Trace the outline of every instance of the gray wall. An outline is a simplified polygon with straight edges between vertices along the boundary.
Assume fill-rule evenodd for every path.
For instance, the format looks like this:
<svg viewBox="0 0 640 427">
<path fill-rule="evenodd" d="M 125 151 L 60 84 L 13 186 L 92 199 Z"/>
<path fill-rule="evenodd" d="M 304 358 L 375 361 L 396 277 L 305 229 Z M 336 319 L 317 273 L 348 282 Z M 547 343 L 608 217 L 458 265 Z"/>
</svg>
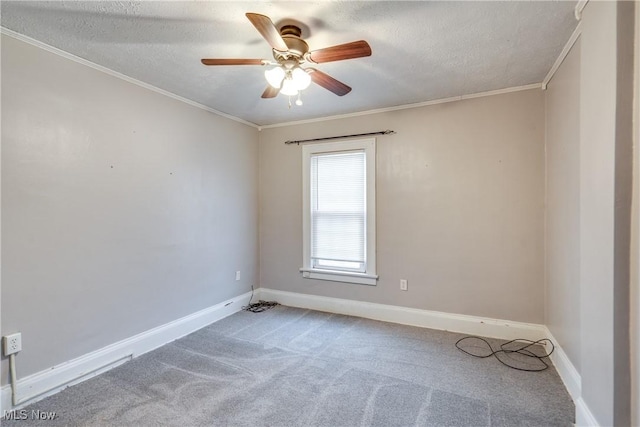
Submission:
<svg viewBox="0 0 640 427">
<path fill-rule="evenodd" d="M 632 265 L 631 292 L 631 324 L 633 328 L 631 333 L 632 363 L 631 377 L 632 381 L 631 399 L 632 407 L 632 425 L 640 425 L 640 118 L 640 72 L 640 54 L 635 54 L 635 92 L 634 115 L 635 119 L 634 134 L 634 174 L 633 178 L 634 188 L 633 194 L 632 237 L 632 245 L 631 261 Z M 640 7 L 636 6 L 635 23 L 635 52 L 640 52 Z"/>
<path fill-rule="evenodd" d="M 534 90 L 413 109 L 258 131 L 154 93 L 2 35 L 2 333 L 23 332 L 24 349 L 19 355 L 18 374 L 22 377 L 241 294 L 257 283 L 275 289 L 450 312 L 548 324 L 582 376 L 583 398 L 601 424 L 624 424 L 628 415 L 629 378 L 628 299 L 630 196 L 629 137 L 629 67 L 622 59 L 630 38 L 630 3 L 589 2 L 584 12 L 583 35 L 544 93 Z M 282 144 L 284 140 L 394 128 L 398 134 L 378 139 L 378 287 L 301 279 L 298 269 L 301 265 L 301 148 Z M 543 226 L 545 121 L 547 157 L 547 230 Z M 637 228 L 633 279 L 638 304 Z M 258 208 L 260 215 L 260 281 L 258 277 Z M 398 290 L 401 277 L 409 280 L 409 292 Z M 2 384 L 7 383 L 7 363 L 2 361 Z M 234 270 L 242 270 L 242 281 L 234 282 Z M 543 245 L 546 236 L 546 289 Z M 636 361 L 640 338 L 636 329 Z M 639 224 L 636 200 L 635 224 Z"/>
<path fill-rule="evenodd" d="M 258 282 L 257 209 L 258 130 L 198 109 L 3 35 L 2 50 L 2 335 L 20 330 L 23 335 L 23 351 L 19 354 L 18 377 L 34 373 L 249 291 Z M 2 360 L 2 383 L 7 383 L 7 362 Z M 242 281 L 234 281 L 235 270 L 242 270 Z"/>
<path fill-rule="evenodd" d="M 548 327 L 576 368 L 580 372 L 580 170 L 580 40 L 578 40 L 548 85 L 545 95 L 546 137 L 546 201 L 545 258 L 546 262 L 545 323 Z"/>
<path fill-rule="evenodd" d="M 287 291 L 542 324 L 544 315 L 543 231 L 544 171 L 544 97 L 539 89 L 431 106 L 264 130 L 260 134 L 260 282 L 262 287 Z M 298 270 L 302 265 L 302 229 L 301 146 L 284 146 L 286 140 L 376 131 L 389 128 L 397 131 L 397 135 L 380 137 L 377 146 L 377 257 L 379 279 L 377 287 L 303 279 Z M 399 291 L 399 279 L 409 279 L 409 292 Z"/>
<path fill-rule="evenodd" d="M 583 13 L 581 44 L 580 91 L 580 281 L 582 397 L 601 425 L 626 425 L 630 424 L 629 377 L 629 255 L 631 178 L 631 119 L 633 87 L 629 76 L 633 71 L 633 52 L 629 45 L 633 40 L 633 2 L 589 2 Z"/>
<path fill-rule="evenodd" d="M 630 283 L 637 288 L 637 260 L 634 269 L 630 263 L 633 182 L 632 169 L 633 161 L 632 138 L 634 13 L 632 2 L 589 2 L 583 13 L 582 34 L 549 85 L 546 95 L 547 198 L 546 227 L 546 322 L 582 377 L 582 398 L 600 425 L 629 425 L 631 412 L 630 353 L 629 331 Z M 637 259 L 637 233 L 635 229 L 635 254 Z M 636 199 L 635 220 L 637 224 L 638 212 Z M 634 280 L 629 276 L 634 270 L 636 274 Z"/>
<path fill-rule="evenodd" d="M 631 230 L 631 209 L 633 189 L 633 126 L 634 118 L 633 111 L 634 95 L 633 91 L 634 77 L 634 2 L 620 2 L 617 6 L 616 90 L 616 146 L 615 153 L 616 161 L 615 184 L 614 271 L 614 422 L 619 425 L 625 425 L 631 423 L 630 330 L 630 274 L 631 264 L 630 260 Z"/>
</svg>

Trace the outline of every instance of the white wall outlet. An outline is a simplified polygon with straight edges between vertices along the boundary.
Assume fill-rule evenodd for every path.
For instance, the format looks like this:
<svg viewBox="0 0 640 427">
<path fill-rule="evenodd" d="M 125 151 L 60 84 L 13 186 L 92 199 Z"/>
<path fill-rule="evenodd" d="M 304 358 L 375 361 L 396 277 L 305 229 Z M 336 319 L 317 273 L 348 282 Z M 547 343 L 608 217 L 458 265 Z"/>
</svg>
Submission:
<svg viewBox="0 0 640 427">
<path fill-rule="evenodd" d="M 4 355 L 7 356 L 18 352 L 22 350 L 21 337 L 21 333 L 14 333 L 3 337 L 3 343 Z"/>
<path fill-rule="evenodd" d="M 401 279 L 400 282 L 400 289 L 403 291 L 407 291 L 408 289 L 408 281 L 405 279 Z"/>
<path fill-rule="evenodd" d="M 235 280 L 238 281 L 239 281 L 241 277 L 241 273 L 240 271 L 236 271 L 235 276 Z"/>
</svg>

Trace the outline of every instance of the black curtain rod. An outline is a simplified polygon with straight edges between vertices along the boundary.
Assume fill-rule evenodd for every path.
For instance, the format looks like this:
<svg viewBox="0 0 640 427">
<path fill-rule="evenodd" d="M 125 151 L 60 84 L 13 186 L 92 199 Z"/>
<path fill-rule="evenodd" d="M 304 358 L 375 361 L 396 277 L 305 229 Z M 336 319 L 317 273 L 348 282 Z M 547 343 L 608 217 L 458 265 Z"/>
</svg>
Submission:
<svg viewBox="0 0 640 427">
<path fill-rule="evenodd" d="M 376 135 L 384 135 L 395 134 L 396 132 L 392 130 L 386 130 L 382 131 L 366 133 L 347 135 L 318 138 L 302 140 L 289 140 L 284 143 L 288 145 L 293 144 L 297 144 L 310 142 L 314 142 L 328 140 L 348 138 L 365 136 Z"/>
</svg>

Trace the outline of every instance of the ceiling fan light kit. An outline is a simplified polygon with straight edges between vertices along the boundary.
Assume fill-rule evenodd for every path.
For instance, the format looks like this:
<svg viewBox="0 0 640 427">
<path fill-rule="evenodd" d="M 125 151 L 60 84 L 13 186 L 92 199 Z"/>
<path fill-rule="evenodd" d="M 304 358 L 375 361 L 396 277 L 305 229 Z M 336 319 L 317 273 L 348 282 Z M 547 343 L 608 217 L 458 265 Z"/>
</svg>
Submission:
<svg viewBox="0 0 640 427">
<path fill-rule="evenodd" d="M 304 90 L 309 86 L 311 82 L 311 78 L 308 73 L 301 68 L 297 67 L 292 70 L 291 75 L 292 80 L 298 90 Z"/>
<path fill-rule="evenodd" d="M 301 29 L 294 25 L 284 25 L 278 31 L 269 17 L 254 13 L 246 13 L 248 19 L 271 46 L 275 61 L 260 59 L 233 59 L 225 58 L 200 60 L 205 65 L 276 65 L 263 73 L 269 85 L 262 94 L 262 98 L 274 98 L 280 93 L 289 97 L 289 108 L 291 104 L 291 96 L 298 96 L 295 105 L 302 105 L 300 92 L 304 90 L 313 82 L 339 96 L 343 96 L 352 91 L 350 87 L 328 75 L 313 68 L 302 68 L 301 65 L 307 63 L 322 63 L 371 56 L 371 49 L 367 42 L 362 40 L 313 51 L 309 51 L 309 46 L 301 37 Z"/>
<path fill-rule="evenodd" d="M 280 88 L 286 73 L 282 67 L 276 67 L 271 69 L 266 70 L 264 74 L 267 81 L 272 87 L 276 88 Z"/>
<path fill-rule="evenodd" d="M 288 61 L 284 64 L 265 71 L 265 77 L 267 81 L 273 88 L 280 89 L 280 92 L 286 95 L 293 96 L 297 95 L 299 91 L 306 89 L 311 84 L 311 78 L 308 73 L 298 65 L 289 63 L 292 61 Z"/>
<path fill-rule="evenodd" d="M 298 90 L 296 89 L 294 84 L 292 80 L 290 79 L 286 79 L 283 82 L 281 90 L 280 88 L 280 92 L 284 95 L 290 96 L 294 96 L 298 94 Z"/>
</svg>

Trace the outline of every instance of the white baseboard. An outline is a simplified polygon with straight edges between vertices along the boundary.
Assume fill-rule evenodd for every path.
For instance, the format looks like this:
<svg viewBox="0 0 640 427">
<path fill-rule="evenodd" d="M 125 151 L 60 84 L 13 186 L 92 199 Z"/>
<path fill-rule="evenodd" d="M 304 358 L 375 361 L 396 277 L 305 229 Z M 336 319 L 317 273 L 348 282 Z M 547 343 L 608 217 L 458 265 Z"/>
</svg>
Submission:
<svg viewBox="0 0 640 427">
<path fill-rule="evenodd" d="M 576 426 L 598 426 L 598 424 L 581 396 L 581 376 L 557 341 L 545 325 L 533 324 L 503 320 L 425 310 L 336 298 L 288 292 L 259 287 L 259 298 L 265 300 L 274 300 L 284 305 L 361 317 L 421 327 L 509 340 L 520 338 L 532 340 L 550 339 L 556 348 L 550 358 L 576 405 Z"/>
<path fill-rule="evenodd" d="M 599 426 L 595 418 L 582 398 L 582 391 L 581 376 L 559 343 L 547 327 L 545 327 L 547 334 L 547 338 L 553 342 L 555 349 L 550 357 L 557 371 L 574 402 L 575 406 L 575 412 L 576 426 Z"/>
<path fill-rule="evenodd" d="M 595 418 L 582 398 L 575 400 L 576 412 L 576 426 L 581 427 L 597 427 L 600 425 Z"/>
<path fill-rule="evenodd" d="M 351 300 L 288 292 L 259 287 L 259 298 L 265 300 L 274 300 L 284 305 L 355 316 L 408 325 L 468 334 L 509 340 L 519 338 L 534 340 L 546 338 L 546 328 L 542 325 L 448 313 Z"/>
<path fill-rule="evenodd" d="M 126 339 L 110 345 L 98 350 L 31 375 L 17 380 L 17 393 L 18 405 L 12 407 L 11 390 L 10 385 L 4 385 L 0 391 L 1 406 L 5 411 L 11 409 L 18 409 L 56 393 L 69 386 L 83 381 L 115 367 L 127 361 L 191 333 L 203 327 L 241 310 L 242 306 L 247 304 L 251 296 L 250 292 L 244 294 Z M 17 363 L 21 360 L 17 357 Z"/>
<path fill-rule="evenodd" d="M 549 329 L 545 327 L 547 338 L 553 342 L 555 349 L 550 358 L 575 403 L 581 398 L 581 376 L 559 343 L 555 338 Z"/>
<path fill-rule="evenodd" d="M 576 426 L 598 426 L 597 421 L 581 397 L 581 377 L 563 350 L 546 326 L 542 325 L 409 308 L 405 307 L 288 292 L 259 287 L 253 299 L 274 300 L 284 305 L 355 316 L 421 327 L 509 340 L 519 338 L 534 340 L 549 338 L 556 347 L 551 359 L 576 405 Z M 4 385 L 0 391 L 0 407 L 5 410 L 21 408 L 115 367 L 123 363 L 241 310 L 242 306 L 248 303 L 252 293 L 247 293 L 168 323 L 61 364 L 18 380 L 17 385 L 19 405 L 12 407 L 10 385 Z"/>
</svg>

